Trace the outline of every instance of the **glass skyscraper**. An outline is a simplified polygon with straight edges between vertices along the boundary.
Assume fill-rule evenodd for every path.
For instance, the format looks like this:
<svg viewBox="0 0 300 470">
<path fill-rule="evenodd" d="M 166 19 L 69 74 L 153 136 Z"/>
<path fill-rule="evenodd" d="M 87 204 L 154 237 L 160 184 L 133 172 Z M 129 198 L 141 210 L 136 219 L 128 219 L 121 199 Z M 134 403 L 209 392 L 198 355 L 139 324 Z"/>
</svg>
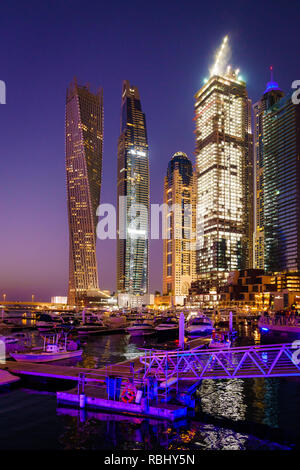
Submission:
<svg viewBox="0 0 300 470">
<path fill-rule="evenodd" d="M 265 270 L 273 272 L 283 272 L 300 271 L 300 146 L 300 107 L 292 102 L 290 93 L 275 103 L 264 112 L 263 125 L 264 145 L 263 149 L 264 167 L 264 225 L 265 239 L 264 260 Z"/>
<path fill-rule="evenodd" d="M 261 99 L 253 105 L 254 117 L 254 146 L 255 168 L 255 210 L 254 233 L 254 268 L 264 269 L 264 241 L 265 237 L 264 204 L 264 154 L 263 145 L 264 139 L 263 130 L 264 114 L 267 108 L 276 103 L 279 99 L 283 97 L 283 93 L 280 89 L 278 85 L 273 79 L 273 74 L 271 71 L 271 81 L 267 83 L 266 89 Z"/>
<path fill-rule="evenodd" d="M 74 305 L 83 302 L 89 297 L 93 297 L 99 295 L 98 273 L 96 255 L 96 232 L 97 218 L 96 213 L 100 200 L 102 164 L 103 132 L 103 95 L 101 89 L 95 94 L 90 91 L 88 86 L 79 86 L 75 80 L 67 90 L 66 103 L 66 134 L 65 139 L 68 213 L 69 225 L 69 280 L 68 303 Z"/>
<path fill-rule="evenodd" d="M 177 152 L 173 156 L 168 165 L 167 173 L 164 184 L 164 202 L 168 207 L 168 211 L 165 215 L 166 219 L 167 238 L 163 239 L 163 293 L 175 296 L 187 296 L 192 281 L 195 275 L 195 204 L 196 200 L 194 175 L 192 164 L 185 153 L 181 152 Z"/>
<path fill-rule="evenodd" d="M 120 136 L 118 143 L 118 158 L 117 191 L 118 200 L 117 235 L 117 292 L 138 295 L 142 295 L 148 292 L 148 233 L 149 211 L 149 156 L 146 125 L 145 115 L 142 110 L 138 88 L 131 85 L 128 81 L 124 81 L 122 89 L 121 122 Z"/>
<path fill-rule="evenodd" d="M 251 102 L 248 98 L 245 82 L 240 78 L 238 70 L 234 71 L 228 66 L 226 71 L 220 70 L 216 67 L 210 78 L 195 96 L 196 152 L 197 187 L 197 244 L 196 269 L 198 278 L 206 282 L 208 288 L 217 286 L 224 281 L 228 272 L 252 267 L 253 263 L 253 149 L 251 123 Z"/>
</svg>

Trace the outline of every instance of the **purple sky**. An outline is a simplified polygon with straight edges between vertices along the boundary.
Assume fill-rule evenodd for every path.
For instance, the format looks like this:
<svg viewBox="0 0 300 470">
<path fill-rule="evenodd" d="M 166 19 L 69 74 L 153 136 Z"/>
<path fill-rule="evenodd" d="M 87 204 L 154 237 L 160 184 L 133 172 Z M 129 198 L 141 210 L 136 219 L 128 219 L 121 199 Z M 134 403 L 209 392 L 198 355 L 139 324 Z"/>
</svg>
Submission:
<svg viewBox="0 0 300 470">
<path fill-rule="evenodd" d="M 48 300 L 51 295 L 65 295 L 67 290 L 68 268 L 68 235 L 65 178 L 64 135 L 64 111 L 66 87 L 75 75 L 81 83 L 89 82 L 95 88 L 100 85 L 104 88 L 104 135 L 103 178 L 101 202 L 116 203 L 116 159 L 119 130 L 122 80 L 127 79 L 139 88 L 143 109 L 146 114 L 150 153 L 151 202 L 161 203 L 163 182 L 168 162 L 173 153 L 182 149 L 194 162 L 193 95 L 201 87 L 216 50 L 225 34 L 229 34 L 232 51 L 231 64 L 239 67 L 248 84 L 249 95 L 254 100 L 259 98 L 269 77 L 268 66 L 273 63 L 276 79 L 285 91 L 289 89 L 292 81 L 300 78 L 298 42 L 298 2 L 268 1 L 216 1 L 212 2 L 167 0 L 146 2 L 133 0 L 129 2 L 115 0 L 111 2 L 95 1 L 11 1 L 1 4 L 0 27 L 0 79 L 5 81 L 7 86 L 7 105 L 0 105 L 0 206 L 1 210 L 0 251 L 0 296 L 5 292 L 8 300 L 28 300 L 33 292 L 39 300 Z M 100 241 L 98 245 L 99 276 L 101 288 L 115 289 L 115 241 Z M 161 290 L 162 266 L 162 241 L 153 241 L 150 245 L 150 288 Z"/>
</svg>

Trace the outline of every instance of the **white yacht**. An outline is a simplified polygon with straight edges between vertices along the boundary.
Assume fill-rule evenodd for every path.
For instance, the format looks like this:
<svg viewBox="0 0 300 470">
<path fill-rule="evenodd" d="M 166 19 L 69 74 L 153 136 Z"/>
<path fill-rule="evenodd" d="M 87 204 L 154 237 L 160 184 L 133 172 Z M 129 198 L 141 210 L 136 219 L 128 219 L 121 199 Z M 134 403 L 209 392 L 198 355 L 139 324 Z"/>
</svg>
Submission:
<svg viewBox="0 0 300 470">
<path fill-rule="evenodd" d="M 49 362 L 64 359 L 76 357 L 81 357 L 83 352 L 82 349 L 78 349 L 78 345 L 73 341 L 68 341 L 66 332 L 63 339 L 62 334 L 53 335 L 49 335 L 44 337 L 44 344 L 42 349 L 33 349 L 27 352 L 13 353 L 11 351 L 10 355 L 14 360 L 24 362 Z"/>
<path fill-rule="evenodd" d="M 198 314 L 191 316 L 188 320 L 188 325 L 186 329 L 186 332 L 189 337 L 195 337 L 206 336 L 211 335 L 213 330 L 213 326 L 212 322 L 208 317 L 203 314 Z"/>
</svg>

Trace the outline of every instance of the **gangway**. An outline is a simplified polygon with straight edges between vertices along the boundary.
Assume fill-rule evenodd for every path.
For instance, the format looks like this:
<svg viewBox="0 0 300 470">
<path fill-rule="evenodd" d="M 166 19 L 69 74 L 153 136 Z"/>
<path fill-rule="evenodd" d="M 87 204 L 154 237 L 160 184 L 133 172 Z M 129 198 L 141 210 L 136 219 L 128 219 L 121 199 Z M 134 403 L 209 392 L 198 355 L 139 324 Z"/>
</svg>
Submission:
<svg viewBox="0 0 300 470">
<path fill-rule="evenodd" d="M 236 347 L 228 349 L 198 349 L 186 351 L 168 351 L 160 352 L 148 350 L 139 358 L 144 367 L 143 375 L 144 379 L 150 376 L 154 376 L 159 380 L 169 380 L 173 378 L 179 380 L 186 380 L 217 379 L 271 377 L 279 377 L 300 376 L 300 342 L 269 345 L 256 345 L 240 347 Z"/>
</svg>

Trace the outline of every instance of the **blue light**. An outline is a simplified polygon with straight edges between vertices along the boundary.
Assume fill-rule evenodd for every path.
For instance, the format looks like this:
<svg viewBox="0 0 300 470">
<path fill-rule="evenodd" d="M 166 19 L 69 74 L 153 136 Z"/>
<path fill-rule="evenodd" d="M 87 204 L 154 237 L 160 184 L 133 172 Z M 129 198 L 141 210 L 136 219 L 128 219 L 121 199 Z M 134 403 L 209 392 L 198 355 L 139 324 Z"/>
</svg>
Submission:
<svg viewBox="0 0 300 470">
<path fill-rule="evenodd" d="M 262 331 L 269 331 L 269 329 L 264 327 L 260 329 L 264 330 Z"/>
<path fill-rule="evenodd" d="M 274 90 L 280 90 L 278 83 L 274 81 L 271 81 L 267 83 L 266 89 L 264 93 Z"/>
</svg>

